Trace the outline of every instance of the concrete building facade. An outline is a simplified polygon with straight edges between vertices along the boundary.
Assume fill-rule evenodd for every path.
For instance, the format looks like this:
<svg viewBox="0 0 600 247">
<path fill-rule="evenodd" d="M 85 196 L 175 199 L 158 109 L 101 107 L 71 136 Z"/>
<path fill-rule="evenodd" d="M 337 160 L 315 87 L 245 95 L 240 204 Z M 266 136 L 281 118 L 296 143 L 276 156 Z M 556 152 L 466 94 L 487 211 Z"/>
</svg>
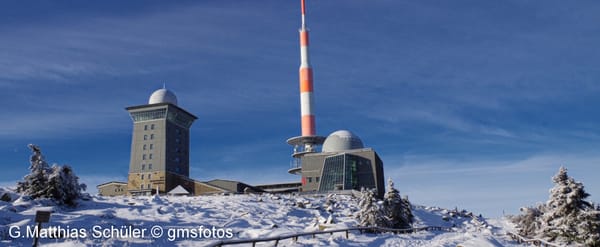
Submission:
<svg viewBox="0 0 600 247">
<path fill-rule="evenodd" d="M 189 161 L 190 127 L 197 117 L 178 106 L 175 94 L 164 88 L 156 91 L 151 95 L 148 104 L 129 107 L 126 108 L 133 121 L 133 129 L 129 170 L 127 188 L 128 193 L 132 195 L 146 195 L 154 192 L 165 193 L 180 185 L 193 193 L 195 185 L 193 180 L 189 179 Z"/>
<path fill-rule="evenodd" d="M 119 196 L 126 195 L 127 193 L 127 183 L 123 182 L 112 181 L 110 182 L 105 183 L 98 185 L 97 184 L 98 193 L 99 195 L 106 196 Z"/>
</svg>

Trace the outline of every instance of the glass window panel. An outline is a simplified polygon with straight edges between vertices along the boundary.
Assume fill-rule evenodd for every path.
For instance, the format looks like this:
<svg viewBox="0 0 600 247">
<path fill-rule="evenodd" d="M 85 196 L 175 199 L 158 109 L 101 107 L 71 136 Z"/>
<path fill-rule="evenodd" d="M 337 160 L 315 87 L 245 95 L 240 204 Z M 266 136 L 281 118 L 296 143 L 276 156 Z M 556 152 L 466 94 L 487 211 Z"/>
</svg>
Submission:
<svg viewBox="0 0 600 247">
<path fill-rule="evenodd" d="M 338 189 L 343 189 L 344 165 L 344 155 L 336 155 L 338 156 L 327 157 L 324 162 L 323 173 L 322 171 L 321 182 L 319 187 L 319 191 L 330 191 Z"/>
</svg>

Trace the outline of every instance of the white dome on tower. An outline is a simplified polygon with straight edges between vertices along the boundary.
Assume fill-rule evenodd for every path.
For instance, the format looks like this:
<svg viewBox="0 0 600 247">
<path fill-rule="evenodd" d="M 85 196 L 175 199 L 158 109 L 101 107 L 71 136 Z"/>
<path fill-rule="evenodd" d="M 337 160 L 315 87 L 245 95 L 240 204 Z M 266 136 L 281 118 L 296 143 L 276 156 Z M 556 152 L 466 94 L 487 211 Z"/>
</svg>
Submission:
<svg viewBox="0 0 600 247">
<path fill-rule="evenodd" d="M 177 105 L 177 98 L 173 92 L 164 88 L 154 91 L 149 99 L 148 104 L 167 103 L 174 104 L 172 105 Z"/>
<path fill-rule="evenodd" d="M 322 147 L 322 152 L 337 152 L 354 149 L 359 149 L 364 148 L 363 143 L 360 138 L 351 132 L 347 130 L 338 130 L 329 135 L 325 140 Z"/>
</svg>

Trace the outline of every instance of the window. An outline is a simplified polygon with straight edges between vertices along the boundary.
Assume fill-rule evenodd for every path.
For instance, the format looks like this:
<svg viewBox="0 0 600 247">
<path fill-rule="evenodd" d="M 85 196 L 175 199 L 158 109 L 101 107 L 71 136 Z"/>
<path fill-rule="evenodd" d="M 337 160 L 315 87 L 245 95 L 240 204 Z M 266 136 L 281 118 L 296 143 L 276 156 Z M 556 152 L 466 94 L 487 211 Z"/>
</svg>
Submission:
<svg viewBox="0 0 600 247">
<path fill-rule="evenodd" d="M 141 178 L 143 181 L 144 177 L 144 174 L 141 174 Z"/>
<path fill-rule="evenodd" d="M 152 159 L 153 155 L 154 154 L 149 154 L 149 159 Z"/>
<path fill-rule="evenodd" d="M 370 160 L 359 156 L 348 154 L 341 154 L 336 156 L 328 157 L 325 159 L 322 173 L 323 179 L 319 188 L 320 192 L 327 191 L 347 189 L 358 189 L 362 187 L 367 188 L 376 188 L 371 162 Z"/>
<path fill-rule="evenodd" d="M 140 184 L 140 189 L 144 189 L 143 183 L 141 186 Z"/>
<path fill-rule="evenodd" d="M 151 170 L 152 168 L 152 164 L 148 164 L 148 169 Z"/>
<path fill-rule="evenodd" d="M 180 143 L 181 142 L 180 138 L 176 138 L 176 143 Z"/>
<path fill-rule="evenodd" d="M 312 183 L 312 177 L 307 177 L 308 183 Z"/>
<path fill-rule="evenodd" d="M 151 134 L 150 137 L 151 140 L 154 139 L 154 134 Z"/>
<path fill-rule="evenodd" d="M 344 182 L 343 178 L 344 174 L 344 162 L 345 158 L 343 154 L 340 155 L 332 156 L 325 159 L 322 173 L 323 177 L 323 181 L 319 187 L 319 191 L 323 192 L 326 191 L 340 190 L 344 189 L 343 186 Z"/>
<path fill-rule="evenodd" d="M 143 146 L 143 150 L 146 150 L 147 149 L 147 145 L 145 143 Z"/>
<path fill-rule="evenodd" d="M 179 157 L 177 157 L 173 160 L 177 163 L 181 163 L 179 162 L 181 161 Z"/>
<path fill-rule="evenodd" d="M 148 180 L 152 179 L 151 178 L 151 174 L 148 174 Z"/>
<path fill-rule="evenodd" d="M 147 140 L 148 136 L 146 135 L 144 135 L 144 140 Z"/>
<path fill-rule="evenodd" d="M 315 177 L 315 182 L 319 183 L 318 182 L 320 181 L 320 177 Z"/>
<path fill-rule="evenodd" d="M 144 125 L 144 130 L 148 130 L 148 125 Z"/>
<path fill-rule="evenodd" d="M 151 184 L 148 184 L 147 187 L 149 190 L 151 186 Z"/>
<path fill-rule="evenodd" d="M 153 148 L 153 144 L 150 144 L 149 149 L 152 150 Z"/>
<path fill-rule="evenodd" d="M 155 125 L 153 124 L 151 124 L 151 129 L 154 130 Z"/>
<path fill-rule="evenodd" d="M 146 154 L 143 154 L 142 157 L 143 160 L 146 160 Z"/>
<path fill-rule="evenodd" d="M 142 170 L 145 170 L 146 165 L 144 164 L 142 164 Z M 149 164 L 149 166 L 150 166 L 150 165 Z M 149 168 L 150 170 L 150 167 Z"/>
<path fill-rule="evenodd" d="M 131 116 L 135 122 L 145 121 L 149 120 L 158 119 L 164 118 L 166 114 L 166 109 L 160 109 L 156 110 L 141 112 L 132 113 Z"/>
</svg>

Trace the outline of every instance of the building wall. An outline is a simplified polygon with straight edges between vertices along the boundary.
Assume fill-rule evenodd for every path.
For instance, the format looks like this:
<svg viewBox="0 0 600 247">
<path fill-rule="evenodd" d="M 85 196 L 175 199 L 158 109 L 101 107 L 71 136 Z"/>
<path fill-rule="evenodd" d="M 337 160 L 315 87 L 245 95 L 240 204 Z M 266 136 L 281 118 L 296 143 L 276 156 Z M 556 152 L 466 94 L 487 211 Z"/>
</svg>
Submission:
<svg viewBox="0 0 600 247">
<path fill-rule="evenodd" d="M 193 195 L 195 195 L 195 181 L 191 179 L 186 176 L 182 176 L 182 175 L 169 172 L 167 172 L 166 175 L 166 180 L 164 193 L 166 193 L 170 191 L 179 185 L 180 185 L 189 192 Z"/>
<path fill-rule="evenodd" d="M 165 135 L 166 133 L 165 144 L 166 147 L 165 152 L 165 162 L 167 171 L 189 177 L 189 130 L 181 126 L 171 122 L 167 121 Z"/>
<path fill-rule="evenodd" d="M 224 190 L 217 188 L 213 186 L 208 185 L 208 184 L 196 181 L 194 184 L 194 195 L 199 195 L 210 194 L 226 192 Z"/>
<path fill-rule="evenodd" d="M 159 193 L 166 193 L 180 184 L 187 190 L 193 193 L 194 187 L 193 182 L 189 177 L 189 128 L 196 117 L 173 105 L 164 103 L 158 104 L 137 106 L 127 108 L 134 119 L 131 150 L 130 165 L 127 190 L 132 194 L 146 194 L 154 192 L 158 186 Z M 135 119 L 133 115 L 149 113 L 155 111 L 163 111 L 158 119 Z"/>
<path fill-rule="evenodd" d="M 324 162 L 325 158 L 333 154 L 315 153 L 317 154 L 306 155 L 302 157 L 302 191 L 318 191 Z"/>
<path fill-rule="evenodd" d="M 226 180 L 218 179 L 208 181 L 204 183 L 208 184 L 224 189 L 229 192 L 236 193 L 243 193 L 247 191 L 250 192 L 262 192 L 262 190 L 253 186 L 237 181 Z"/>
<path fill-rule="evenodd" d="M 127 189 L 132 193 L 138 193 L 155 192 L 157 185 L 160 192 L 165 192 L 165 184 L 166 172 L 162 171 L 149 171 L 146 172 L 129 173 L 128 180 L 128 184 Z"/>
<path fill-rule="evenodd" d="M 127 186 L 126 184 L 118 183 L 109 183 L 107 184 L 101 185 L 97 187 L 98 189 L 98 194 L 102 196 L 119 196 L 126 195 L 127 193 Z"/>
</svg>

